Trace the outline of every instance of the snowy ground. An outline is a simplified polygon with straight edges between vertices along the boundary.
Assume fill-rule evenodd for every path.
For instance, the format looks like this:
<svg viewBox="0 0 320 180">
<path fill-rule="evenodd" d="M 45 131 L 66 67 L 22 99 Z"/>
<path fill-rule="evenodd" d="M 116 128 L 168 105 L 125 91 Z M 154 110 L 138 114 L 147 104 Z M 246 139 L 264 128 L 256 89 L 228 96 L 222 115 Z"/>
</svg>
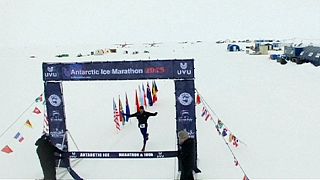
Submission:
<svg viewBox="0 0 320 180">
<path fill-rule="evenodd" d="M 119 49 L 119 53 L 94 57 L 75 58 L 77 53 L 86 53 L 104 46 L 96 47 L 66 48 L 60 47 L 52 49 L 45 48 L 39 49 L 3 49 L 0 55 L 2 66 L 0 73 L 4 83 L 0 91 L 1 100 L 0 133 L 4 132 L 11 123 L 16 122 L 7 132 L 0 137 L 0 146 L 10 145 L 14 151 L 10 154 L 0 153 L 0 161 L 1 165 L 0 178 L 7 179 L 31 179 L 43 177 L 35 151 L 34 141 L 41 135 L 43 116 L 31 113 L 34 106 L 43 107 L 39 104 L 34 104 L 24 113 L 26 109 L 43 90 L 41 62 L 61 62 L 123 60 L 195 58 L 195 80 L 196 88 L 214 111 L 239 139 L 247 143 L 237 148 L 232 148 L 246 174 L 252 179 L 297 179 L 320 178 L 317 164 L 320 160 L 318 153 L 320 145 L 317 141 L 319 134 L 318 112 L 320 105 L 320 86 L 317 82 L 320 76 L 319 69 L 310 64 L 297 65 L 292 63 L 283 66 L 268 59 L 268 56 L 251 56 L 242 52 L 230 53 L 226 51 L 226 44 L 218 45 L 212 42 L 180 44 L 175 42 L 166 42 L 153 49 L 139 44 L 125 49 Z M 80 150 L 118 151 L 123 150 L 133 151 L 141 148 L 142 140 L 134 118 L 117 134 L 113 121 L 112 98 L 124 97 L 124 92 L 128 93 L 132 111 L 134 107 L 134 91 L 138 85 L 147 81 L 111 81 L 109 82 L 64 82 L 64 96 L 66 105 L 67 127 Z M 90 160 L 84 159 L 73 168 L 85 179 L 174 179 L 177 175 L 177 158 L 154 160 L 108 160 L 104 159 Z M 207 122 L 200 116 L 202 105 L 197 107 L 198 150 L 199 166 L 203 173 L 197 175 L 197 179 L 239 179 L 244 176 L 240 168 L 234 165 L 233 158 L 221 137 L 217 133 L 212 122 Z M 173 80 L 157 80 L 159 103 L 147 110 L 160 112 L 158 116 L 149 118 L 150 139 L 147 150 L 176 150 L 174 93 Z M 72 57 L 59 59 L 54 57 L 57 53 L 69 52 Z M 26 139 L 21 143 L 12 137 L 20 131 Z M 24 127 L 24 123 L 28 118 L 34 124 L 32 129 Z M 134 55 L 130 53 L 136 50 L 140 52 L 146 49 L 151 52 Z M 70 150 L 77 149 L 70 141 Z M 128 50 L 130 54 L 123 54 L 122 50 Z M 30 59 L 29 55 L 36 55 L 36 59 Z M 67 174 L 64 178 L 70 178 Z"/>
</svg>

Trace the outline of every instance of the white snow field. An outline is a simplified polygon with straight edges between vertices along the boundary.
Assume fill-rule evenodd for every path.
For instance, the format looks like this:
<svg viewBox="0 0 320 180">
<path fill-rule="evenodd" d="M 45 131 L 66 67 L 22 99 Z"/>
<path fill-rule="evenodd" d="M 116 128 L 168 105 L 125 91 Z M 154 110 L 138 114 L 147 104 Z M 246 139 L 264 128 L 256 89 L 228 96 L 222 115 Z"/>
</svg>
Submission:
<svg viewBox="0 0 320 180">
<path fill-rule="evenodd" d="M 195 58 L 195 82 L 196 88 L 212 110 L 211 114 L 215 120 L 217 115 L 239 139 L 245 143 L 236 148 L 230 145 L 241 166 L 250 179 L 277 179 L 292 178 L 299 179 L 320 178 L 317 164 L 320 159 L 317 153 L 320 147 L 317 139 L 319 132 L 318 114 L 320 103 L 320 98 L 317 94 L 320 90 L 320 86 L 317 82 L 320 76 L 319 69 L 310 64 L 297 65 L 292 63 L 281 65 L 265 56 L 257 56 L 249 55 L 244 52 L 226 52 L 226 44 L 218 44 L 204 41 L 200 43 L 185 43 L 167 42 L 151 48 L 137 43 L 129 48 L 119 48 L 118 53 L 99 56 L 75 57 L 77 50 L 67 58 L 56 58 L 48 53 L 41 55 L 43 51 L 26 49 L 18 54 L 9 50 L 1 56 L 2 67 L 1 74 L 4 83 L 1 89 L 1 123 L 0 132 L 4 132 L 14 121 L 13 126 L 2 135 L 0 143 L 1 148 L 8 144 L 13 150 L 11 154 L 0 153 L 2 167 L 0 171 L 0 177 L 4 179 L 27 179 L 42 178 L 42 172 L 35 151 L 34 141 L 42 134 L 43 114 L 37 115 L 31 112 L 35 106 L 42 110 L 44 106 L 40 103 L 33 103 L 35 98 L 43 92 L 43 87 L 41 67 L 42 62 L 68 62 L 161 59 L 172 59 Z M 63 82 L 67 127 L 75 142 L 69 139 L 70 150 L 77 151 L 76 145 L 83 151 L 140 151 L 142 140 L 135 117 L 125 125 L 119 133 L 116 132 L 113 119 L 112 98 L 117 101 L 120 94 L 124 106 L 124 94 L 128 94 L 131 111 L 135 111 L 134 94 L 139 85 L 148 81 L 106 81 L 84 82 Z M 83 159 L 73 168 L 82 178 L 89 179 L 173 179 L 178 177 L 176 158 L 163 159 Z M 236 166 L 232 155 L 211 121 L 206 121 L 200 116 L 203 105 L 197 107 L 198 161 L 202 173 L 196 175 L 197 179 L 241 179 L 244 175 L 240 168 Z M 159 91 L 158 96 L 159 101 L 152 107 L 146 108 L 152 112 L 158 111 L 158 116 L 149 118 L 150 141 L 148 141 L 147 150 L 176 150 L 174 85 L 172 80 L 156 80 Z M 26 139 L 21 143 L 12 137 L 19 131 Z M 67 179 L 72 178 L 62 170 L 58 169 L 58 178 Z M 142 52 L 135 55 L 120 53 L 124 50 Z M 24 127 L 24 123 L 27 119 L 32 122 L 33 128 Z M 38 58 L 30 59 L 29 54 L 34 54 Z M 146 49 L 151 53 L 141 53 Z"/>
</svg>

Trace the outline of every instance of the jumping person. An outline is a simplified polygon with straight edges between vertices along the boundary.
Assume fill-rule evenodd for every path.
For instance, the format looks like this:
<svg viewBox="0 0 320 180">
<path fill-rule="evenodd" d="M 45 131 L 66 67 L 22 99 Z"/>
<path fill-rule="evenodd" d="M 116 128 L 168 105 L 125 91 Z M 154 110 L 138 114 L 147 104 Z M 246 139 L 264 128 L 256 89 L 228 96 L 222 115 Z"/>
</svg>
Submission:
<svg viewBox="0 0 320 180">
<path fill-rule="evenodd" d="M 138 120 L 138 126 L 143 137 L 143 147 L 141 151 L 143 151 L 145 150 L 146 142 L 147 141 L 149 136 L 147 128 L 148 128 L 148 124 L 147 121 L 150 116 L 155 116 L 159 113 L 155 112 L 153 113 L 146 111 L 145 111 L 143 106 L 140 106 L 138 111 L 136 113 L 128 115 L 130 116 L 128 117 L 136 117 Z M 129 114 L 125 114 L 123 115 L 127 115 Z"/>
<path fill-rule="evenodd" d="M 56 178 L 56 171 L 55 166 L 56 168 L 56 164 L 55 160 L 59 157 L 55 155 L 57 154 L 55 153 L 61 154 L 65 153 L 65 152 L 59 149 L 51 143 L 50 137 L 48 135 L 44 134 L 37 140 L 35 144 L 37 147 L 36 151 L 39 158 L 44 177 L 44 180 L 55 180 Z"/>
</svg>

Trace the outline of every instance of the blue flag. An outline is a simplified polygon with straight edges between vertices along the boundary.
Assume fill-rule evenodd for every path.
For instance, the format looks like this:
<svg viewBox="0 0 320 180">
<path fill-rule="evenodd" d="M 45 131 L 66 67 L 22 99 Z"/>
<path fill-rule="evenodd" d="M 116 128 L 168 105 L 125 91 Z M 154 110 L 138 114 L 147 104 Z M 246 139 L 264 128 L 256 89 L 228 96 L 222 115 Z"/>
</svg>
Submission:
<svg viewBox="0 0 320 180">
<path fill-rule="evenodd" d="M 149 84 L 147 81 L 147 97 L 149 105 L 149 106 L 153 106 L 153 102 L 152 95 Z"/>
<path fill-rule="evenodd" d="M 126 112 L 125 121 L 128 122 L 130 113 L 129 102 L 128 103 L 127 93 L 126 96 L 126 100 L 125 104 L 126 108 Z"/>
</svg>

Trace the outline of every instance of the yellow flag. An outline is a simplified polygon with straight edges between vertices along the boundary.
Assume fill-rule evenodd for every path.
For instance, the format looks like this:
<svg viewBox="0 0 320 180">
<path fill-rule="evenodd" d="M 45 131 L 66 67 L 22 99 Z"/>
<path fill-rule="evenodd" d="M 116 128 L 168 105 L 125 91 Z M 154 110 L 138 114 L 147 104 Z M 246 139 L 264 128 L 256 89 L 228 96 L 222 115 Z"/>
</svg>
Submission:
<svg viewBox="0 0 320 180">
<path fill-rule="evenodd" d="M 26 126 L 30 128 L 32 128 L 32 125 L 30 121 L 28 119 L 25 123 Z"/>
</svg>

